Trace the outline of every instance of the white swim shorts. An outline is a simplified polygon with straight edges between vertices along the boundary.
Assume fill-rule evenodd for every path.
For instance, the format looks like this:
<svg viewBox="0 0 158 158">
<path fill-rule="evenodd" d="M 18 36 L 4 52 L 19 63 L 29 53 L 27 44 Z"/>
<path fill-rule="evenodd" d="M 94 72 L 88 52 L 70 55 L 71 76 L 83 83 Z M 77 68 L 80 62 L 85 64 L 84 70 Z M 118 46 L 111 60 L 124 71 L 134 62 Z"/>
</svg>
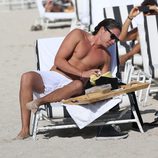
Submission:
<svg viewBox="0 0 158 158">
<path fill-rule="evenodd" d="M 72 80 L 68 78 L 67 78 L 61 74 L 57 72 L 53 71 L 34 71 L 41 75 L 45 88 L 43 96 L 44 95 L 46 95 L 50 93 L 59 88 L 61 88 L 66 85 L 70 83 L 71 81 L 72 83 Z"/>
</svg>

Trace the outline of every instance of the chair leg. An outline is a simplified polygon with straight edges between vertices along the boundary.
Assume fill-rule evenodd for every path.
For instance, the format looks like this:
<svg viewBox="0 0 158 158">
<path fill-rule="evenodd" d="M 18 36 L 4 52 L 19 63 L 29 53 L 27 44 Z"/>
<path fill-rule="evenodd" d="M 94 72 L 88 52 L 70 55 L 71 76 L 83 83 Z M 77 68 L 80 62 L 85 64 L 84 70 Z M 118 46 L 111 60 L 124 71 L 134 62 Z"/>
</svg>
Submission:
<svg viewBox="0 0 158 158">
<path fill-rule="evenodd" d="M 151 80 L 150 78 L 148 82 L 149 84 L 149 85 L 147 89 L 146 88 L 144 103 L 143 101 L 143 106 L 146 106 L 147 101 L 150 90 L 151 84 Z"/>
<path fill-rule="evenodd" d="M 140 113 L 137 101 L 136 97 L 134 92 L 130 92 L 132 93 L 128 93 L 128 96 L 131 104 L 131 108 L 133 116 L 136 120 L 137 125 L 139 129 L 143 134 L 144 132 L 144 131 L 142 127 L 143 125 L 143 120 Z"/>
<path fill-rule="evenodd" d="M 40 119 L 40 112 L 38 111 L 34 114 L 33 123 L 32 130 L 32 134 L 33 140 L 36 140 L 37 129 L 38 127 L 38 122 Z"/>
<path fill-rule="evenodd" d="M 136 121 L 138 127 L 141 133 L 145 133 L 144 132 L 143 128 L 139 120 L 138 115 L 137 115 L 135 110 L 132 111 Z"/>
</svg>

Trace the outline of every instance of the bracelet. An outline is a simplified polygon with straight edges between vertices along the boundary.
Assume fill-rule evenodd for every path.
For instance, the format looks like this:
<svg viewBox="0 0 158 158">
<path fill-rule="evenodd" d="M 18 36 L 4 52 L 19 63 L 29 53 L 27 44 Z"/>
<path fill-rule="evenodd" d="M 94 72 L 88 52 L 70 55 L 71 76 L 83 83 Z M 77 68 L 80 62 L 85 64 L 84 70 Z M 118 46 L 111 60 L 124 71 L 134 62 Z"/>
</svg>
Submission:
<svg viewBox="0 0 158 158">
<path fill-rule="evenodd" d="M 134 19 L 128 16 L 128 19 L 132 21 Z"/>
</svg>

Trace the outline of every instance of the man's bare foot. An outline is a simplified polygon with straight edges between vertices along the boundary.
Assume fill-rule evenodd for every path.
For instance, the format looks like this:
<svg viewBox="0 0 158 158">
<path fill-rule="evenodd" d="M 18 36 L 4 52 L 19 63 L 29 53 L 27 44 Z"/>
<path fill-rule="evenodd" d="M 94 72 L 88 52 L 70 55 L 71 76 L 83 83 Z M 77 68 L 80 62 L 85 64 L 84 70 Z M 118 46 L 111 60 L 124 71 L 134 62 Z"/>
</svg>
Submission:
<svg viewBox="0 0 158 158">
<path fill-rule="evenodd" d="M 39 105 L 39 103 L 37 99 L 35 100 L 34 100 L 26 104 L 27 109 L 32 111 L 34 114 L 37 110 Z"/>
</svg>

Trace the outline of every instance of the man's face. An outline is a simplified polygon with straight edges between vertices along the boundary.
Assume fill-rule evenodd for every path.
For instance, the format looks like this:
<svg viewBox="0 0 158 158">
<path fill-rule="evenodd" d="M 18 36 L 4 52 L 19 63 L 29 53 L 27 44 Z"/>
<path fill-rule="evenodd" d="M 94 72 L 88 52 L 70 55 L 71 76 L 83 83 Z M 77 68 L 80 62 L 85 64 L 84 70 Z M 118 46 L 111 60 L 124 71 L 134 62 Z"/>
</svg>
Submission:
<svg viewBox="0 0 158 158">
<path fill-rule="evenodd" d="M 117 28 L 110 29 L 106 28 L 104 28 L 102 36 L 102 41 L 105 43 L 103 45 L 106 47 L 108 47 L 112 45 L 117 41 L 120 39 L 118 38 L 120 34 L 120 30 Z"/>
</svg>

